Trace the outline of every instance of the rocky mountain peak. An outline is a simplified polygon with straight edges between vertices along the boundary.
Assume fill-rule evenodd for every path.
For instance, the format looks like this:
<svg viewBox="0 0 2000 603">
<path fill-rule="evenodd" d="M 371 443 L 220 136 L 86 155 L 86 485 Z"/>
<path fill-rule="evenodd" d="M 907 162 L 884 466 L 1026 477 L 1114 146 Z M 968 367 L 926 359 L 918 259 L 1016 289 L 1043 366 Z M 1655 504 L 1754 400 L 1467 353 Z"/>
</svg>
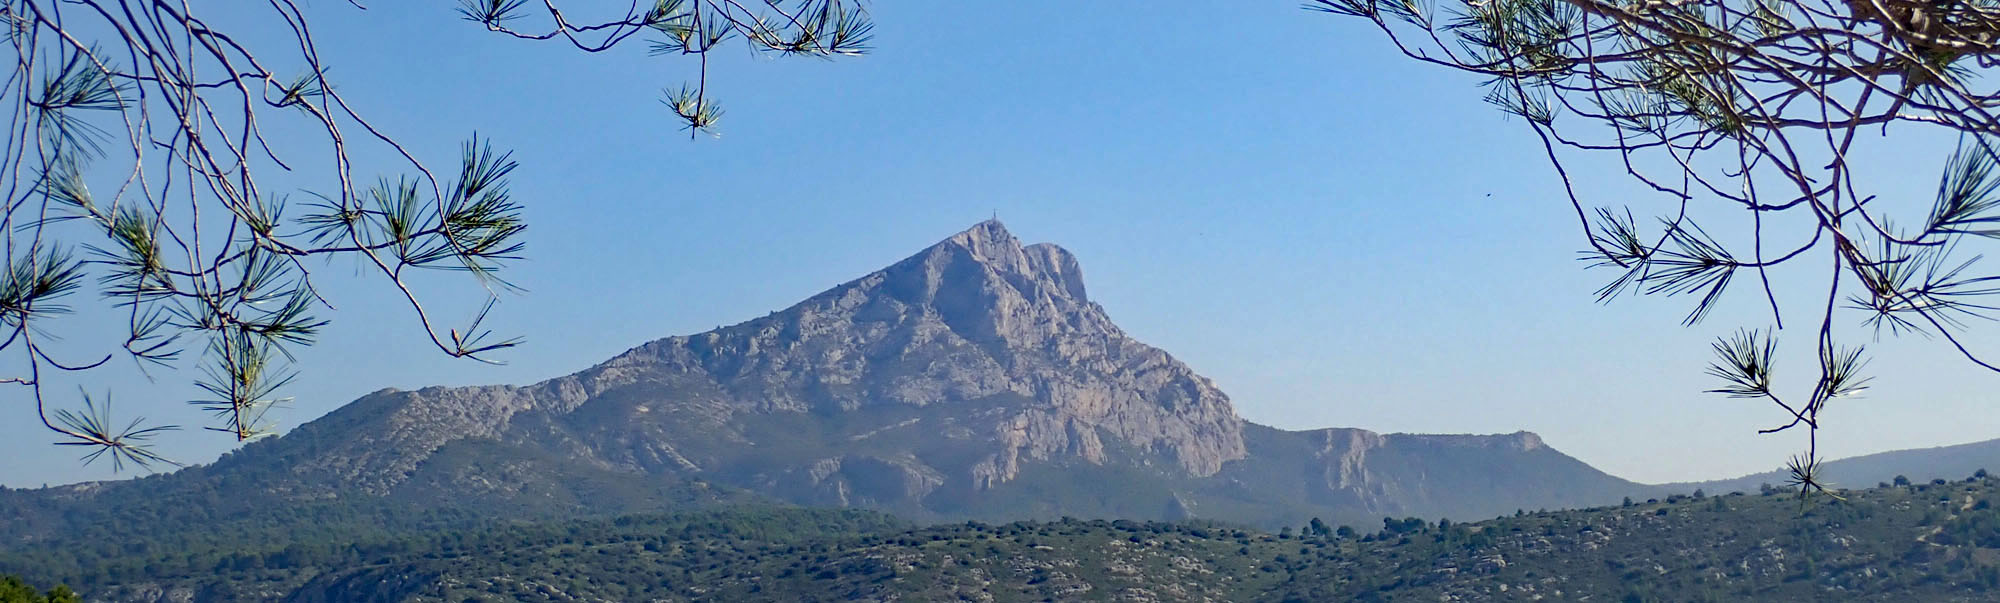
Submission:
<svg viewBox="0 0 2000 603">
<path fill-rule="evenodd" d="M 859 431 L 841 437 L 887 442 L 903 431 L 953 434 L 956 460 L 896 454 L 868 459 L 829 456 L 799 473 L 814 484 L 831 483 L 858 466 L 895 466 L 898 481 L 935 487 L 940 480 L 986 488 L 1012 481 L 1025 465 L 1036 463 L 1156 466 L 1183 475 L 1213 475 L 1227 461 L 1245 457 L 1240 418 L 1212 383 L 1166 353 L 1132 339 L 1115 326 L 1102 308 L 1088 299 L 1079 262 L 1070 252 L 1051 244 L 1024 245 L 999 222 L 986 220 L 880 270 L 847 282 L 770 315 L 706 333 L 656 340 L 573 378 L 564 400 L 579 402 L 574 414 L 614 416 L 621 422 L 592 428 L 624 432 L 667 417 L 685 418 L 688 402 L 674 399 L 676 392 L 699 392 L 704 435 L 731 438 L 750 446 L 762 437 L 738 427 L 794 413 L 833 418 Z M 620 434 L 609 438 L 641 443 L 637 452 L 611 451 L 608 463 L 647 466 L 672 455 L 657 449 L 658 434 Z M 725 461 L 690 457 L 671 462 L 676 467 L 707 467 Z M 672 392 L 627 393 L 634 388 L 650 390 L 665 384 Z M 861 496 L 835 488 L 831 500 Z"/>
<path fill-rule="evenodd" d="M 994 219 L 981 222 L 934 245 L 929 251 L 947 247 L 962 248 L 995 265 L 1019 267 L 1023 264 L 1021 260 L 1023 246 L 1019 240 L 1010 233 L 1000 221 Z"/>
<path fill-rule="evenodd" d="M 1070 252 L 1052 243 L 1040 243 L 1024 246 L 997 220 L 988 220 L 950 237 L 910 259 L 929 258 L 935 254 L 963 250 L 967 258 L 989 268 L 995 274 L 1018 279 L 1046 289 L 1049 294 L 1079 302 L 1088 302 L 1079 264 Z"/>
<path fill-rule="evenodd" d="M 1097 306 L 1088 300 L 1078 261 L 1068 251 L 1049 243 L 1025 246 L 994 219 L 975 225 L 885 269 L 819 296 L 854 294 L 842 289 L 864 289 L 867 295 L 882 295 L 938 316 L 956 332 L 976 342 L 1006 347 L 1035 344 L 1063 332 L 1114 334 L 1118 330 Z"/>
</svg>

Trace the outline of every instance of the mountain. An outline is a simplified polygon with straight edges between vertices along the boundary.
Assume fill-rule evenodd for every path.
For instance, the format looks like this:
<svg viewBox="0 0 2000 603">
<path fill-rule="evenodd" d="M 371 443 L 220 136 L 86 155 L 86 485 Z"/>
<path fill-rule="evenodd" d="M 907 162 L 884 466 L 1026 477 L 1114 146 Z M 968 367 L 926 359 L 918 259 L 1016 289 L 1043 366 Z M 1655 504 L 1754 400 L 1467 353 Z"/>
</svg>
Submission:
<svg viewBox="0 0 2000 603">
<path fill-rule="evenodd" d="M 1865 488 L 1894 481 L 1898 476 L 1921 482 L 1937 479 L 1957 480 L 1988 468 L 2000 471 L 2000 439 L 1958 445 L 1893 451 L 1829 461 L 1821 464 L 1825 482 L 1841 488 Z M 1725 480 L 1663 485 L 1670 490 L 1687 492 L 1700 487 L 1708 492 L 1757 491 L 1764 485 L 1783 486 L 1791 474 L 1785 470 L 1776 470 Z"/>
<path fill-rule="evenodd" d="M 1214 384 L 1165 352 L 1129 337 L 1089 298 L 1076 257 L 1054 244 L 1023 245 L 998 222 L 984 222 L 892 265 L 763 317 L 709 332 L 652 341 L 583 371 L 533 385 L 377 391 L 275 439 L 255 443 L 208 466 L 136 481 L 0 493 L 0 530 L 26 542 L 74 532 L 81 518 L 149 517 L 163 522 L 274 521 L 276 510 L 428 525 L 468 518 L 557 518 L 682 508 L 752 499 L 881 510 L 918 520 L 1107 517 L 1147 519 L 1209 518 L 1264 525 L 1295 524 L 1313 516 L 1362 524 L 1387 515 L 1477 519 L 1528 509 L 1589 506 L 1655 490 L 1607 475 L 1551 448 L 1531 433 L 1485 436 L 1382 434 L 1353 429 L 1287 431 L 1246 423 Z M 420 517 L 392 509 L 426 509 Z"/>
</svg>

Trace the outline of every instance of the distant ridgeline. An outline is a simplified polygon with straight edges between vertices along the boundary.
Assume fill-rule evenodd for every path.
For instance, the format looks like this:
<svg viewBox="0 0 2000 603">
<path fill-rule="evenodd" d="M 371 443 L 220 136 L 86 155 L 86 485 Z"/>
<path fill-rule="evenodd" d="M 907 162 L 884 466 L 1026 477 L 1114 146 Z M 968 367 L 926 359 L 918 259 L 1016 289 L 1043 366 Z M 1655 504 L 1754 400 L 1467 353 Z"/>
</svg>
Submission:
<svg viewBox="0 0 2000 603">
<path fill-rule="evenodd" d="M 39 583 L 76 583 L 90 600 L 114 603 L 168 601 L 719 601 L 948 600 L 989 596 L 996 600 L 1128 599 L 1162 601 L 1537 600 L 1665 601 L 1756 600 L 1990 601 L 2000 594 L 2000 483 L 1979 479 L 1862 490 L 1802 502 L 1789 494 L 1688 496 L 1583 510 L 1528 513 L 1473 523 L 1386 518 L 1371 526 L 1337 526 L 1318 521 L 1270 532 L 1204 520 L 1157 522 L 1068 519 L 998 525 L 970 522 L 918 527 L 873 511 L 741 505 L 726 510 L 469 528 L 357 541 L 298 539 L 281 530 L 244 536 L 235 548 L 196 548 L 135 555 L 92 543 L 64 553 L 53 549 L 0 555 L 0 571 L 26 573 Z"/>
</svg>

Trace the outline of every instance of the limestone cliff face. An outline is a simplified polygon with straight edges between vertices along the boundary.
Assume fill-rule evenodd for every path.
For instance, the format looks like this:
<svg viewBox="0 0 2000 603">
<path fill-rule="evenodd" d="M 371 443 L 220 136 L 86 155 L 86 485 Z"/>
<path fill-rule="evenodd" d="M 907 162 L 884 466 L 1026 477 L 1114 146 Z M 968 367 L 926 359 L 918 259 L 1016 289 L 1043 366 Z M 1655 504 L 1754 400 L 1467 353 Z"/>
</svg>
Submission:
<svg viewBox="0 0 2000 603">
<path fill-rule="evenodd" d="M 1517 509 L 1559 508 L 1615 502 L 1622 496 L 1645 495 L 1650 488 L 1609 476 L 1545 445 L 1539 436 L 1529 432 L 1492 435 L 1381 434 L 1361 429 L 1341 428 L 1288 431 L 1252 424 L 1245 428 L 1252 459 L 1232 465 L 1215 479 L 1217 487 L 1229 492 L 1259 488 L 1266 497 L 1306 501 L 1310 506 L 1331 510 L 1357 518 L 1416 516 L 1472 519 L 1495 516 Z"/>
<path fill-rule="evenodd" d="M 1204 476 L 1245 455 L 1239 420 L 1222 392 L 1170 355 L 1129 338 L 1088 298 L 1077 261 L 1065 249 L 1045 244 L 1024 247 L 997 222 L 986 222 L 953 236 L 909 258 L 763 318 L 700 335 L 662 339 L 634 349 L 591 371 L 686 383 L 716 394 L 725 414 L 736 418 L 764 413 L 801 413 L 816 416 L 899 414 L 894 407 L 919 408 L 1010 401 L 952 421 L 990 451 L 970 467 L 942 467 L 987 486 L 1015 478 L 1023 460 L 1073 460 L 1108 463 L 1103 438 L 1172 460 L 1185 475 Z"/>
<path fill-rule="evenodd" d="M 577 456 L 604 467 L 664 474 L 688 474 L 842 504 L 858 499 L 918 499 L 951 482 L 979 491 L 1017 479 L 1026 463 L 1140 464 L 1188 478 L 1211 475 L 1246 455 L 1240 420 L 1216 386 L 1166 353 L 1129 338 L 1087 296 L 1079 264 L 1069 252 L 1050 244 L 1024 246 L 998 222 L 984 222 L 885 268 L 761 318 L 702 334 L 666 338 L 640 346 L 586 371 L 527 387 L 440 388 L 378 392 L 299 430 L 306 438 L 339 432 L 296 468 L 370 491 L 387 491 L 414 473 L 431 453 L 456 439 L 493 438 Z M 785 433 L 774 425 L 814 423 L 807 432 Z M 844 450 L 866 439 L 867 454 Z M 787 448 L 796 458 L 764 452 Z"/>
<path fill-rule="evenodd" d="M 1501 453 L 1531 452 L 1545 447 L 1538 435 L 1526 431 L 1501 435 L 1483 435 L 1381 434 L 1366 430 L 1346 428 L 1329 428 L 1298 432 L 1313 441 L 1316 447 L 1314 458 L 1324 466 L 1326 483 L 1333 488 L 1364 488 L 1385 480 L 1370 470 L 1371 455 L 1392 447 L 1406 448 L 1410 447 L 1435 446 Z"/>
</svg>

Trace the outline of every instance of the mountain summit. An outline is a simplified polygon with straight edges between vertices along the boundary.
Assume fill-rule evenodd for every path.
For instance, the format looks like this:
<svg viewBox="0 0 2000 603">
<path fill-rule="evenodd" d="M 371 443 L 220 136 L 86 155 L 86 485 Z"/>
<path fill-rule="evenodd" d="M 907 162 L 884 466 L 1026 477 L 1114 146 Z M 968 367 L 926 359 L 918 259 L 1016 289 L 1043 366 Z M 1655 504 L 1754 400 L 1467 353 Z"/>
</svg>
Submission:
<svg viewBox="0 0 2000 603">
<path fill-rule="evenodd" d="M 1603 503 L 1646 491 L 1552 450 L 1534 436 L 1418 436 L 1339 429 L 1292 432 L 1249 424 L 1236 415 L 1226 394 L 1178 360 L 1123 333 L 1087 295 L 1079 263 L 1068 251 L 1050 244 L 1024 245 L 995 220 L 973 226 L 894 264 L 765 316 L 705 333 L 654 340 L 578 373 L 523 387 L 434 388 L 376 392 L 271 441 L 256 443 L 210 466 L 147 482 L 150 495 L 227 482 L 277 500 L 391 500 L 503 515 L 609 513 L 713 500 L 723 491 L 745 491 L 800 504 L 872 507 L 919 518 L 1098 516 L 1145 518 L 1209 517 L 1260 523 L 1293 523 L 1314 516 L 1365 521 L 1388 514 L 1473 518 L 1529 508 Z M 63 496 L 115 501 L 117 486 Z"/>
<path fill-rule="evenodd" d="M 1068 251 L 1047 243 L 1024 247 L 998 222 L 988 220 L 887 268 L 834 288 L 767 317 L 701 335 L 660 340 L 626 353 L 604 365 L 697 381 L 728 393 L 730 413 L 905 414 L 924 408 L 897 426 L 872 426 L 867 437 L 880 437 L 889 429 L 946 434 L 985 452 L 970 468 L 914 454 L 893 462 L 917 461 L 948 476 L 963 475 L 981 489 L 1015 478 L 1022 460 L 1107 462 L 1105 437 L 1119 446 L 1166 458 L 1189 475 L 1204 476 L 1245 455 L 1239 422 L 1223 393 L 1170 355 L 1125 336 L 1086 295 L 1078 263 Z"/>
<path fill-rule="evenodd" d="M 1087 295 L 1078 263 L 1068 251 L 1050 244 L 1024 246 L 998 222 L 988 220 L 892 265 L 764 317 L 710 332 L 652 341 L 577 374 L 522 388 L 467 388 L 377 392 L 286 437 L 334 442 L 300 464 L 331 482 L 385 493 L 418 476 L 430 456 L 460 440 L 489 439 L 578 459 L 609 470 L 705 478 L 812 502 L 924 508 L 917 502 L 946 486 L 968 495 L 1015 480 L 1026 463 L 1141 464 L 1175 477 L 1206 477 L 1246 455 L 1240 420 L 1216 386 L 1169 355 L 1126 336 Z"/>
</svg>

